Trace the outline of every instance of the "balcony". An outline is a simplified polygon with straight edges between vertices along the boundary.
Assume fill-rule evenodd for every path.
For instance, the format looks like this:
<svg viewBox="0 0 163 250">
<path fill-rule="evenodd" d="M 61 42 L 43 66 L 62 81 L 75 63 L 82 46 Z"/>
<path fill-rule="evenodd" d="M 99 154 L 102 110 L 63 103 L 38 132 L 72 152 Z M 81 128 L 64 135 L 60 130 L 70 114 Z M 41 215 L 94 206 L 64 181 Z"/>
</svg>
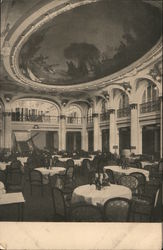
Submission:
<svg viewBox="0 0 163 250">
<path fill-rule="evenodd" d="M 100 116 L 100 122 L 109 121 L 110 117 L 110 116 L 109 112 L 104 112 L 106 113 L 101 113 Z"/>
<path fill-rule="evenodd" d="M 57 123 L 58 125 L 59 121 L 59 117 L 58 116 L 54 116 L 40 115 L 26 115 L 16 112 L 12 112 L 12 114 L 11 118 L 13 122 L 30 122 L 45 123 Z"/>
<path fill-rule="evenodd" d="M 77 125 L 82 123 L 82 118 L 80 117 L 66 117 L 66 124 L 72 124 Z"/>
<path fill-rule="evenodd" d="M 148 113 L 158 111 L 160 110 L 160 104 L 159 100 L 155 101 L 152 101 L 141 104 L 140 105 L 140 112 L 141 114 L 146 113 Z"/>
<path fill-rule="evenodd" d="M 87 116 L 87 123 L 90 124 L 88 125 L 93 124 L 93 117 L 91 116 Z"/>
<path fill-rule="evenodd" d="M 131 116 L 130 115 L 130 107 L 125 107 L 127 108 L 119 109 L 117 111 L 117 117 L 119 118 L 123 118 Z"/>
</svg>

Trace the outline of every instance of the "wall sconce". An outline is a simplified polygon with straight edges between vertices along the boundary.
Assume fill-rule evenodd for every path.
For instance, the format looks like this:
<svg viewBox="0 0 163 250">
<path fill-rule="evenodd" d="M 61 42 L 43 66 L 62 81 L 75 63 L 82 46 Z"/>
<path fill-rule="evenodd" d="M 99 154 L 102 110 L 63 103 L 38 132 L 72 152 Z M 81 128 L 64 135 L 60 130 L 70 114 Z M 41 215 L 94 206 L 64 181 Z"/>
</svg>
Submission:
<svg viewBox="0 0 163 250">
<path fill-rule="evenodd" d="M 4 96 L 6 101 L 6 102 L 10 102 L 12 98 L 12 96 L 10 95 L 6 95 Z"/>
<path fill-rule="evenodd" d="M 64 108 L 67 104 L 69 102 L 67 101 L 69 100 L 66 99 L 62 100 L 62 104 Z"/>
<path fill-rule="evenodd" d="M 122 84 L 126 92 L 127 91 L 129 93 L 130 93 L 132 88 L 130 84 L 127 82 L 125 82 Z"/>
<path fill-rule="evenodd" d="M 105 98 L 105 99 L 109 100 L 110 97 L 107 91 L 103 91 L 102 94 Z"/>
</svg>

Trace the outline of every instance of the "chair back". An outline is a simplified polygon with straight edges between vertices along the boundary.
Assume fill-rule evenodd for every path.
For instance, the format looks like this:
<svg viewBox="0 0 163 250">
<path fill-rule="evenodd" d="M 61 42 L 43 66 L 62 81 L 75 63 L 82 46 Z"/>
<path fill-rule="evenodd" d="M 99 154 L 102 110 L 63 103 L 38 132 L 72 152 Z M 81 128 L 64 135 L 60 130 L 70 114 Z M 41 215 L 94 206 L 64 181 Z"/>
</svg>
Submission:
<svg viewBox="0 0 163 250">
<path fill-rule="evenodd" d="M 92 167 L 91 162 L 89 159 L 83 159 L 82 164 L 82 168 L 84 168 L 88 170 L 89 171 L 90 171 Z"/>
<path fill-rule="evenodd" d="M 139 183 L 137 178 L 135 176 L 127 175 L 122 175 L 118 180 L 118 184 L 121 185 L 125 186 L 131 189 L 132 190 L 132 194 L 137 194 L 138 192 L 138 187 Z"/>
<path fill-rule="evenodd" d="M 108 175 L 109 181 L 110 183 L 115 184 L 115 180 L 113 172 L 111 169 L 106 169 L 106 174 Z"/>
<path fill-rule="evenodd" d="M 74 160 L 72 159 L 68 159 L 66 162 L 66 166 L 67 168 L 70 167 L 74 167 Z"/>
<path fill-rule="evenodd" d="M 29 176 L 30 184 L 35 185 L 42 185 L 43 183 L 43 177 L 40 171 L 39 171 L 35 169 L 34 169 L 29 172 Z"/>
<path fill-rule="evenodd" d="M 91 205 L 87 204 L 78 204 L 71 207 L 71 211 L 70 220 L 74 222 L 101 222 L 103 221 L 103 217 L 102 213 L 98 207 L 96 206 Z"/>
<path fill-rule="evenodd" d="M 118 198 L 113 198 L 106 201 L 104 205 L 104 221 L 117 222 L 127 222 L 129 221 L 130 213 L 131 201 L 128 199 L 120 197 L 116 197 Z"/>
<path fill-rule="evenodd" d="M 65 188 L 64 187 L 64 182 L 63 178 L 60 178 L 62 177 L 58 174 L 53 175 L 51 176 L 52 175 L 47 176 L 49 177 L 49 182 L 51 189 L 56 188 L 54 187 L 61 189 Z"/>
<path fill-rule="evenodd" d="M 144 168 L 145 170 L 149 171 L 149 177 L 152 178 L 153 178 L 157 177 L 155 178 L 159 177 L 159 165 L 154 164 L 152 165 L 145 165 Z"/>
<path fill-rule="evenodd" d="M 145 185 L 146 182 L 146 178 L 144 174 L 139 172 L 134 172 L 129 175 L 136 177 L 138 179 L 139 185 Z"/>
<path fill-rule="evenodd" d="M 23 187 L 23 175 L 20 168 L 18 168 L 8 167 L 6 170 L 6 186 L 7 192 L 18 191 L 22 191 Z"/>
<path fill-rule="evenodd" d="M 67 178 L 72 180 L 74 176 L 74 167 L 71 166 L 67 168 L 66 171 L 66 175 L 65 173 L 66 177 Z"/>
<path fill-rule="evenodd" d="M 58 215 L 64 218 L 66 218 L 66 206 L 63 193 L 59 188 L 54 187 L 52 190 L 52 196 L 53 204 L 54 214 Z"/>
</svg>

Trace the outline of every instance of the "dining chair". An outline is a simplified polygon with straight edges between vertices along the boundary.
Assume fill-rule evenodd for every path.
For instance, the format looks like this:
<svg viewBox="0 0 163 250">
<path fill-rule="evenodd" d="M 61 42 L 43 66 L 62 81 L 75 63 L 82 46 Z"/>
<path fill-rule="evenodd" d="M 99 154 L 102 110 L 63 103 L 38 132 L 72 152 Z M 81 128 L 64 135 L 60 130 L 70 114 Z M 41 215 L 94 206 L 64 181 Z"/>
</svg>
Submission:
<svg viewBox="0 0 163 250">
<path fill-rule="evenodd" d="M 70 213 L 70 221 L 73 222 L 102 222 L 103 220 L 103 215 L 100 209 L 96 206 L 89 204 L 73 204 L 75 205 L 71 206 Z"/>
<path fill-rule="evenodd" d="M 6 168 L 6 188 L 7 192 L 23 192 L 24 188 L 24 183 L 25 185 L 24 179 L 24 175 L 21 170 L 20 167 L 12 167 L 10 166 Z"/>
<path fill-rule="evenodd" d="M 115 184 L 115 180 L 113 171 L 110 169 L 106 169 L 106 174 L 108 175 L 109 181 L 111 184 Z"/>
<path fill-rule="evenodd" d="M 122 175 L 118 180 L 118 184 L 121 185 L 125 186 L 131 189 L 132 193 L 132 195 L 138 195 L 138 187 L 139 183 L 137 178 L 135 176 L 127 175 Z"/>
<path fill-rule="evenodd" d="M 132 198 L 131 215 L 131 221 L 136 222 L 152 222 L 154 217 L 154 211 L 156 207 L 158 202 L 158 198 L 161 192 L 161 188 L 159 188 L 159 189 L 151 191 L 150 195 L 149 193 L 145 195 L 145 194 L 140 197 L 134 197 Z"/>
<path fill-rule="evenodd" d="M 104 221 L 107 222 L 128 222 L 130 217 L 131 201 L 129 199 L 120 197 L 115 197 L 117 198 L 108 199 L 104 204 L 103 211 L 104 209 Z"/>
<path fill-rule="evenodd" d="M 133 172 L 129 175 L 132 176 L 133 176 L 137 178 L 138 182 L 138 195 L 144 194 L 143 193 L 145 190 L 146 178 L 144 174 L 139 172 Z"/>
<path fill-rule="evenodd" d="M 68 217 L 69 211 L 69 202 L 68 204 L 64 198 L 64 194 L 61 189 L 57 188 L 58 187 L 53 187 L 52 190 L 52 197 L 53 205 L 54 217 L 55 219 L 57 215 L 60 219 L 61 219 L 66 221 Z"/>
<path fill-rule="evenodd" d="M 66 162 L 66 168 L 70 167 L 74 167 L 74 160 L 72 159 L 68 159 Z"/>
<path fill-rule="evenodd" d="M 34 169 L 30 171 L 29 174 L 30 190 L 32 196 L 33 191 L 33 187 L 39 187 L 41 190 L 41 194 L 43 197 L 44 189 L 43 191 L 44 186 L 43 181 L 43 176 L 41 172 L 35 169 Z"/>
</svg>

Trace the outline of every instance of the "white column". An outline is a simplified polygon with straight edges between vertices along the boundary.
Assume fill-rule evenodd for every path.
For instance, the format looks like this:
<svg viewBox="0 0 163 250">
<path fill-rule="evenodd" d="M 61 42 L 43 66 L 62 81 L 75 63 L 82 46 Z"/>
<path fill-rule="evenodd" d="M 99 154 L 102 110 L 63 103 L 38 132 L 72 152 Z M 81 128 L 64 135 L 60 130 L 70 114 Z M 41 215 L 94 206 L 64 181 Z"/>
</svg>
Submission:
<svg viewBox="0 0 163 250">
<path fill-rule="evenodd" d="M 4 132 L 4 148 L 7 149 L 11 149 L 12 143 L 12 139 L 11 134 L 12 136 L 11 121 L 11 114 L 10 110 L 5 110 L 4 115 L 4 119 L 3 123 L 4 122 L 3 126 Z"/>
<path fill-rule="evenodd" d="M 84 117 L 82 119 L 82 127 L 83 125 L 82 130 L 82 135 L 81 133 L 82 139 L 82 149 L 86 151 L 88 151 L 88 138 L 87 123 L 87 119 L 88 118 Z"/>
<path fill-rule="evenodd" d="M 109 139 L 110 151 L 111 153 L 115 153 L 115 149 L 114 148 L 116 145 L 116 137 L 117 129 L 116 124 L 115 113 L 115 109 L 111 109 L 109 110 L 110 114 L 110 119 L 109 134 Z"/>
<path fill-rule="evenodd" d="M 94 133 L 94 151 L 101 150 L 100 144 L 101 146 L 100 139 L 100 132 L 99 121 L 99 117 L 98 113 L 94 113 L 93 116 Z"/>
<path fill-rule="evenodd" d="M 139 126 L 139 132 L 138 143 L 139 145 L 138 150 L 138 154 L 142 154 L 142 126 Z"/>
<path fill-rule="evenodd" d="M 137 154 L 139 151 L 139 128 L 138 111 L 138 107 L 137 109 L 138 105 L 135 103 L 131 104 L 130 103 L 131 113 L 131 152 Z"/>
<path fill-rule="evenodd" d="M 66 150 L 66 117 L 65 115 L 61 115 L 60 117 L 60 121 L 59 134 L 59 150 Z"/>
</svg>

